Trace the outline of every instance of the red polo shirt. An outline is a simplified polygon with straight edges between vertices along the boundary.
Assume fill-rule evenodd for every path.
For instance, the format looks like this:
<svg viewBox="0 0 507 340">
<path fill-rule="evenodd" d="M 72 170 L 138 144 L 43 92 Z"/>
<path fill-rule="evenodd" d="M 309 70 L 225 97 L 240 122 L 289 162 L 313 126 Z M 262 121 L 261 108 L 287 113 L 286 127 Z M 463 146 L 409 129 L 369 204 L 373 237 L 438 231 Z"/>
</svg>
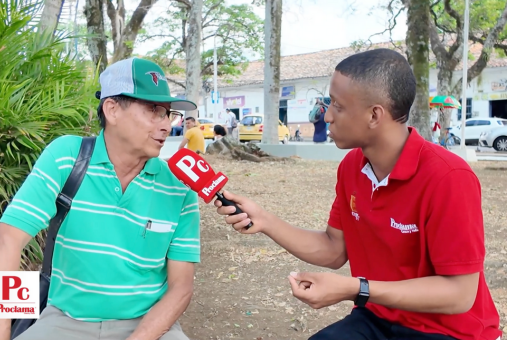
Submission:
<svg viewBox="0 0 507 340">
<path fill-rule="evenodd" d="M 425 141 L 414 129 L 410 128 L 410 135 L 393 170 L 386 180 L 377 183 L 361 150 L 356 149 L 349 152 L 338 168 L 338 181 L 336 187 L 336 198 L 330 213 L 329 225 L 343 231 L 352 275 L 365 277 L 370 280 L 381 281 L 398 281 L 436 275 L 457 275 L 481 272 L 477 296 L 473 306 L 467 313 L 451 315 L 408 312 L 368 303 L 367 307 L 379 317 L 426 333 L 440 333 L 462 340 L 494 340 L 500 337 L 499 317 L 485 280 L 483 269 L 485 254 L 483 219 L 481 207 L 481 190 L 479 180 L 466 162 L 440 146 Z"/>
</svg>

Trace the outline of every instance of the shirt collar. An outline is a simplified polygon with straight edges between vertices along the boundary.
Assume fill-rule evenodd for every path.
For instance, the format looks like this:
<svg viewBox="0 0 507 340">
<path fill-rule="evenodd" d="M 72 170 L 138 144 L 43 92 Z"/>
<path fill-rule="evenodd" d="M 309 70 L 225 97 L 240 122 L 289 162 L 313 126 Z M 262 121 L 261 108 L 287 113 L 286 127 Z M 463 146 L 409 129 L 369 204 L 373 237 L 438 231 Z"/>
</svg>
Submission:
<svg viewBox="0 0 507 340">
<path fill-rule="evenodd" d="M 409 132 L 409 136 L 397 161 L 391 173 L 388 175 L 389 179 L 396 180 L 408 180 L 416 173 L 419 163 L 421 151 L 425 143 L 425 140 L 418 133 L 416 129 L 412 127 L 408 127 Z M 363 156 L 360 167 L 361 172 L 369 162 L 367 158 Z"/>
<path fill-rule="evenodd" d="M 97 137 L 93 153 L 91 158 L 90 163 L 95 165 L 99 164 L 103 164 L 112 169 L 114 168 L 110 160 L 108 155 L 104 137 L 104 130 L 102 129 Z M 161 164 L 159 159 L 155 157 L 150 159 L 146 162 L 145 166 L 141 173 L 145 172 L 154 175 L 161 171 Z"/>
</svg>

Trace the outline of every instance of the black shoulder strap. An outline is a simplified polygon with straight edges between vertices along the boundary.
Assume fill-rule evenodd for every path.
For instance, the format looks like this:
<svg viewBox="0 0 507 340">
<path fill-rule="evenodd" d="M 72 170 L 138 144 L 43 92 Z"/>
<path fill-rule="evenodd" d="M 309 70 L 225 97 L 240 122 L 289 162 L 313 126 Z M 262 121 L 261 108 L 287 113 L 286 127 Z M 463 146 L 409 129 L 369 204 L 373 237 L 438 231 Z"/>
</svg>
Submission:
<svg viewBox="0 0 507 340">
<path fill-rule="evenodd" d="M 50 221 L 45 244 L 44 255 L 42 269 L 42 273 L 49 277 L 51 274 L 52 260 L 55 241 L 57 235 L 60 227 L 71 207 L 72 201 L 79 188 L 87 170 L 94 148 L 96 137 L 83 137 L 78 156 L 69 176 L 56 200 L 57 211 L 55 215 Z"/>
</svg>

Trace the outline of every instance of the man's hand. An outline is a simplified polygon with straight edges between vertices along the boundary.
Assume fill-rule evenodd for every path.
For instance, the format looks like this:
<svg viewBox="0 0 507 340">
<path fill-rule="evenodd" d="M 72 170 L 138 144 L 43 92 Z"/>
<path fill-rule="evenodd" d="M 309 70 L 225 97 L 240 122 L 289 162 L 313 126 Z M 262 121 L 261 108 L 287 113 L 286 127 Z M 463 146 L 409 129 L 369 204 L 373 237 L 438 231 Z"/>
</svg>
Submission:
<svg viewBox="0 0 507 340">
<path fill-rule="evenodd" d="M 294 296 L 314 309 L 318 309 L 336 304 L 337 303 L 348 300 L 353 301 L 359 292 L 360 284 L 359 279 L 351 277 L 346 277 L 332 273 L 291 273 L 289 279 L 292 291 Z"/>
<path fill-rule="evenodd" d="M 224 190 L 223 194 L 227 199 L 235 202 L 244 213 L 236 215 L 230 215 L 235 212 L 235 207 L 229 206 L 222 206 L 222 203 L 217 199 L 214 203 L 217 208 L 218 214 L 227 216 L 225 219 L 226 223 L 232 225 L 234 229 L 242 233 L 248 234 L 252 234 L 265 231 L 266 227 L 270 225 L 273 217 L 262 208 L 251 200 L 241 196 L 233 194 Z M 247 230 L 245 228 L 251 221 L 254 225 Z"/>
</svg>

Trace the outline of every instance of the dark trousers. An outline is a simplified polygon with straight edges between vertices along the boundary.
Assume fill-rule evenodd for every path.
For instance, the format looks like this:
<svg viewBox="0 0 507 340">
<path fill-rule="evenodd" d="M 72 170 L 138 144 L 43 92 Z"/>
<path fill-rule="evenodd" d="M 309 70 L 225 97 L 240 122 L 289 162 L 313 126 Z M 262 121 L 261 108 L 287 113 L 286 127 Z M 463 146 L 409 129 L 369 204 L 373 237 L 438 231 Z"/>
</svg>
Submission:
<svg viewBox="0 0 507 340">
<path fill-rule="evenodd" d="M 309 338 L 309 340 L 457 340 L 454 338 L 439 334 L 432 334 L 424 333 L 402 326 L 391 323 L 378 317 L 372 312 L 365 308 L 354 308 L 350 315 L 339 321 L 323 329 Z"/>
</svg>

